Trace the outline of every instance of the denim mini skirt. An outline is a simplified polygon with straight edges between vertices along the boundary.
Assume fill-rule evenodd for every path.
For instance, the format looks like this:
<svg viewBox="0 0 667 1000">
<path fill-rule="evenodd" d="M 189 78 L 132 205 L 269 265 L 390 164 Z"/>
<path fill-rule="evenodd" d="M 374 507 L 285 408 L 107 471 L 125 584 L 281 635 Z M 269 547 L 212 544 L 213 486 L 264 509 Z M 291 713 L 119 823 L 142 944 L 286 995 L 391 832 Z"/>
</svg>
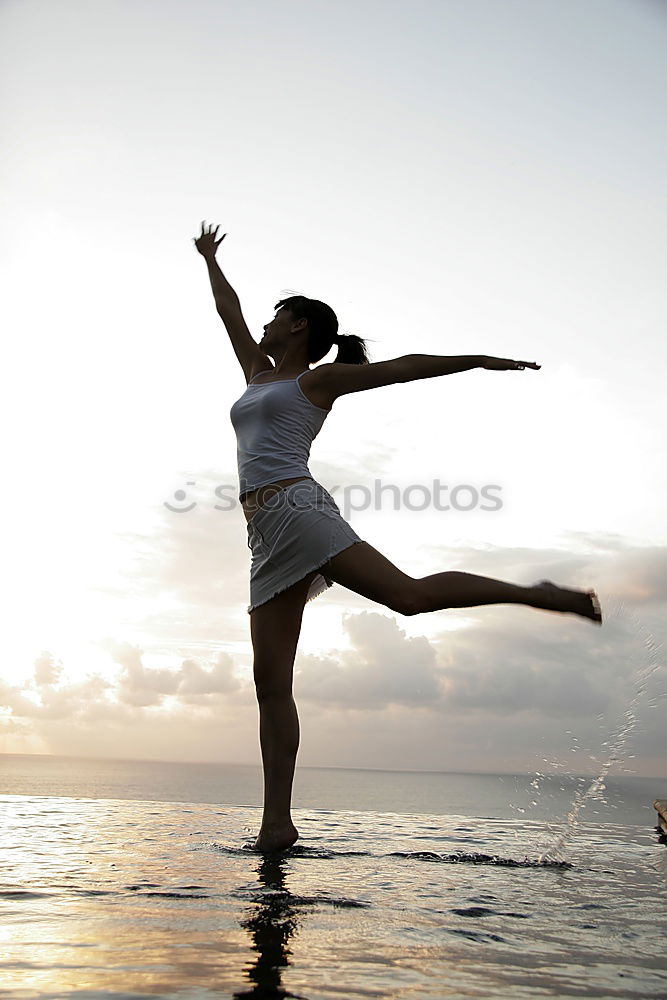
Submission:
<svg viewBox="0 0 667 1000">
<path fill-rule="evenodd" d="M 248 614 L 316 569 L 323 569 L 310 584 L 307 601 L 312 600 L 332 585 L 333 581 L 326 574 L 324 567 L 332 557 L 355 543 L 363 541 L 342 516 L 331 494 L 313 479 L 304 479 L 280 488 L 259 507 L 247 523 L 248 545 L 252 553 L 250 575 L 250 603 L 247 608 Z"/>
</svg>

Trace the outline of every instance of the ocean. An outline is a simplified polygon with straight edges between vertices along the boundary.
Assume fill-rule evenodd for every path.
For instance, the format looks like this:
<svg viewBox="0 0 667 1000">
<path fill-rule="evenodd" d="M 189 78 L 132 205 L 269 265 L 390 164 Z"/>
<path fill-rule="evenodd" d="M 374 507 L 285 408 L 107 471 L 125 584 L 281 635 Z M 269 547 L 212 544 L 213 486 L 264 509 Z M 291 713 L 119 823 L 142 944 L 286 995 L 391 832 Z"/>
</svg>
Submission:
<svg viewBox="0 0 667 1000">
<path fill-rule="evenodd" d="M 667 780 L 607 775 L 604 782 L 572 775 L 486 775 L 296 767 L 293 816 L 301 838 L 288 852 L 270 858 L 251 850 L 261 819 L 262 769 L 253 766 L 97 760 L 0 754 L 0 997 L 21 1000 L 163 997 L 176 998 L 400 998 L 667 997 L 667 847 L 657 835 L 653 798 L 667 798 Z"/>
</svg>

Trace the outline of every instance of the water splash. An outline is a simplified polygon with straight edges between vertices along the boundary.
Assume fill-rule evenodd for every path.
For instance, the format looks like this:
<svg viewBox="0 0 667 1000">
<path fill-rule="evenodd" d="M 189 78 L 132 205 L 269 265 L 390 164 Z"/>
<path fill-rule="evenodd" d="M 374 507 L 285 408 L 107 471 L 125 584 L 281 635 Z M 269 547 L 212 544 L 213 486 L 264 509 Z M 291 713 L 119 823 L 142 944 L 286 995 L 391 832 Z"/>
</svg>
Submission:
<svg viewBox="0 0 667 1000">
<path fill-rule="evenodd" d="M 603 797 L 607 775 L 613 767 L 623 763 L 632 756 L 627 752 L 633 731 L 637 723 L 637 708 L 646 691 L 648 681 L 661 665 L 658 653 L 665 643 L 656 641 L 654 636 L 641 622 L 635 612 L 625 606 L 624 602 L 617 600 L 612 605 L 613 611 L 607 618 L 624 616 L 632 625 L 643 646 L 647 662 L 637 668 L 633 677 L 634 693 L 615 731 L 602 745 L 603 759 L 599 774 L 585 787 L 577 791 L 566 819 L 564 829 L 558 834 L 550 824 L 546 824 L 547 832 L 555 836 L 554 841 L 539 854 L 538 861 L 550 859 L 561 860 L 563 848 L 573 835 L 577 827 L 580 814 L 589 800 Z"/>
</svg>

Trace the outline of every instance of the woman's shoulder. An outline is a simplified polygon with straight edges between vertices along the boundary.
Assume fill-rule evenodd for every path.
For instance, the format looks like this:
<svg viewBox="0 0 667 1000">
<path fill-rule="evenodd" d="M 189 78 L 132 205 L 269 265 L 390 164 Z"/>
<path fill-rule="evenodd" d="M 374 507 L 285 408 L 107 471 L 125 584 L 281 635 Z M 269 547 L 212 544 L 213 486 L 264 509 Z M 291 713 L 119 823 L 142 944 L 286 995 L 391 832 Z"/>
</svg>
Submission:
<svg viewBox="0 0 667 1000">
<path fill-rule="evenodd" d="M 327 389 L 324 378 L 323 369 L 327 367 L 326 365 L 321 365 L 316 368 L 307 370 L 297 377 L 297 383 L 309 402 L 320 409 L 330 411 L 332 407 L 333 401 Z"/>
</svg>

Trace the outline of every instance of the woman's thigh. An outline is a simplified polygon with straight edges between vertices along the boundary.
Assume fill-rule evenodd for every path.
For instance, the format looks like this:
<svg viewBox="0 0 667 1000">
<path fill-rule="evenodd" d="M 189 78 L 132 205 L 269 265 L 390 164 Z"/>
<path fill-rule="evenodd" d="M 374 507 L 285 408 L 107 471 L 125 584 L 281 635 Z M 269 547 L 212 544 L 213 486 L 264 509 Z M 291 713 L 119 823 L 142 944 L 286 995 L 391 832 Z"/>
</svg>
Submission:
<svg viewBox="0 0 667 1000">
<path fill-rule="evenodd" d="M 311 582 L 321 570 L 317 569 L 310 572 L 300 580 L 268 601 L 260 605 L 249 614 L 254 663 L 254 678 L 258 696 L 289 693 L 292 689 L 293 666 L 302 620 L 303 612 Z"/>
<path fill-rule="evenodd" d="M 411 615 L 423 610 L 423 602 L 421 580 L 408 575 L 401 570 L 381 553 L 367 542 L 363 541 L 351 545 L 333 557 L 322 571 L 333 581 L 369 599 L 382 604 L 394 611 L 406 615 Z"/>
</svg>

